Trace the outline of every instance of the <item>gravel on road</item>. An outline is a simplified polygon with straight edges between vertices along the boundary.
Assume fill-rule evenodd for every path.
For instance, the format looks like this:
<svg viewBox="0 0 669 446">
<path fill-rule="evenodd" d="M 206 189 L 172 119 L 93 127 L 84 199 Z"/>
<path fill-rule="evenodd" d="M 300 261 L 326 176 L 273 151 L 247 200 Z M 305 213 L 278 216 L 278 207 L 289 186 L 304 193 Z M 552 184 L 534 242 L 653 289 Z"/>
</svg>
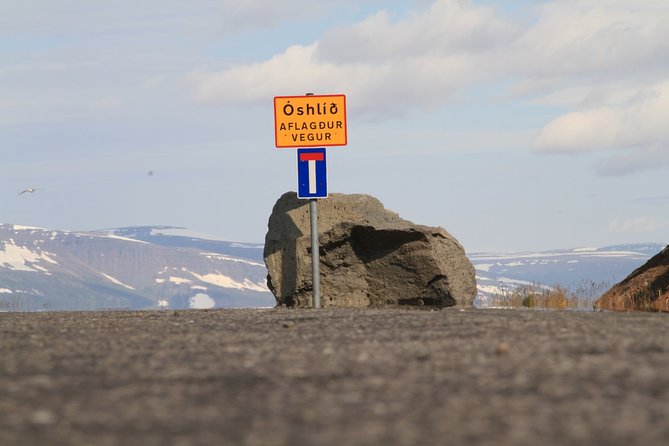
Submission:
<svg viewBox="0 0 669 446">
<path fill-rule="evenodd" d="M 0 445 L 533 445 L 669 445 L 669 318 L 668 314 L 476 309 L 420 309 L 403 307 L 370 309 L 268 309 L 113 312 L 0 313 Z"/>
</svg>

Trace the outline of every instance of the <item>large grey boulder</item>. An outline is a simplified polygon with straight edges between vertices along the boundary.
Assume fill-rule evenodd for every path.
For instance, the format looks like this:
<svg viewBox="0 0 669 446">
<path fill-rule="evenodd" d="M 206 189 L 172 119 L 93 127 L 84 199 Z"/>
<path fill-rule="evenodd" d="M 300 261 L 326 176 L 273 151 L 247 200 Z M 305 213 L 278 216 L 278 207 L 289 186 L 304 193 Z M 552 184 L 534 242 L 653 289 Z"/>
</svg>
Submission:
<svg viewBox="0 0 669 446">
<path fill-rule="evenodd" d="M 321 306 L 358 307 L 405 304 L 449 306 L 471 306 L 476 294 L 475 270 L 458 241 L 442 228 L 417 225 L 401 218 L 395 213 L 385 209 L 380 201 L 368 195 L 333 194 L 318 203 L 321 282 Z M 264 258 L 268 271 L 268 286 L 275 296 L 278 305 L 312 307 L 310 220 L 308 200 L 299 200 L 294 192 L 288 192 L 278 199 L 270 216 L 264 249 Z"/>
</svg>

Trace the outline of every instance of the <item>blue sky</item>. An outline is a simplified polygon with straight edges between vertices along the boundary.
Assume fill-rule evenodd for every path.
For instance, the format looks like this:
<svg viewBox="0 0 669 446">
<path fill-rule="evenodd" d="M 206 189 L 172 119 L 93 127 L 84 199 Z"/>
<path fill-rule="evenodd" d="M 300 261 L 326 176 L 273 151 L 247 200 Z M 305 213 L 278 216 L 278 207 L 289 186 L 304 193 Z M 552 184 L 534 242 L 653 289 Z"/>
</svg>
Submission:
<svg viewBox="0 0 669 446">
<path fill-rule="evenodd" d="M 549 249 L 648 241 L 669 242 L 669 4 L 664 0 L 467 1 L 463 0 L 359 1 L 256 0 L 132 1 L 33 0 L 22 2 L 0 0 L 0 222 L 53 228 L 83 230 L 133 225 L 174 225 L 236 241 L 263 241 L 272 205 L 283 192 L 297 188 L 295 150 L 274 148 L 272 97 L 307 93 L 347 94 L 349 145 L 328 149 L 329 191 L 372 194 L 407 220 L 448 229 L 468 251 Z M 35 194 L 17 194 L 28 187 L 39 188 Z"/>
</svg>

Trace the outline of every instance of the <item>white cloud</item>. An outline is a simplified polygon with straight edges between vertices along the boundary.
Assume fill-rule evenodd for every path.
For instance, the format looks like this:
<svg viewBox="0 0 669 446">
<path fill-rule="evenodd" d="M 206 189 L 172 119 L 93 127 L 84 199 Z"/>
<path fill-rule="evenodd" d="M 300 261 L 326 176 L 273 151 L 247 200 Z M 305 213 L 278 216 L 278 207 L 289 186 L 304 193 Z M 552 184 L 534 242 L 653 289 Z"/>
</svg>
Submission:
<svg viewBox="0 0 669 446">
<path fill-rule="evenodd" d="M 652 92 L 652 96 L 640 96 L 638 100 L 626 106 L 612 107 L 603 107 L 566 114 L 550 122 L 542 131 L 537 140 L 538 149 L 576 151 L 645 146 L 669 146 L 669 89 L 669 81 L 646 90 Z"/>
<path fill-rule="evenodd" d="M 307 46 L 296 45 L 288 48 L 283 54 L 274 57 L 268 61 L 238 66 L 219 72 L 212 72 L 204 70 L 195 71 L 189 74 L 188 79 L 194 88 L 195 98 L 201 102 L 211 102 L 227 104 L 261 101 L 266 101 L 279 91 L 299 91 L 312 88 L 315 78 L 322 84 L 328 82 L 328 68 L 332 70 L 341 70 L 337 67 L 324 67 L 313 62 L 313 57 L 317 44 Z"/>
<path fill-rule="evenodd" d="M 37 1 L 40 7 L 9 1 L 0 18 L 0 34 L 29 35 L 27 52 L 36 59 L 27 64 L 3 67 L 15 85 L 30 85 L 43 113 L 51 113 L 65 96 L 73 111 L 111 111 L 124 105 L 119 97 L 107 97 L 94 101 L 110 91 L 124 91 L 124 98 L 147 104 L 159 97 L 182 98 L 181 84 L 170 80 L 185 73 L 192 98 L 201 103 L 231 105 L 268 103 L 275 94 L 346 93 L 350 110 L 380 117 L 403 115 L 415 109 L 430 111 L 467 96 L 470 87 L 484 86 L 475 95 L 496 95 L 510 86 L 516 100 L 563 108 L 562 115 L 547 123 L 536 140 L 536 149 L 543 152 L 617 151 L 614 158 L 602 161 L 596 168 L 606 174 L 663 163 L 669 137 L 662 123 L 667 121 L 667 75 L 669 62 L 669 3 L 664 0 L 555 0 L 530 9 L 530 15 L 505 14 L 472 0 L 413 1 L 400 13 L 393 13 L 390 6 L 361 20 L 327 28 L 341 16 L 326 21 L 321 38 L 289 46 L 266 59 L 248 63 L 231 62 L 237 55 L 212 58 L 220 38 L 243 29 L 275 26 L 287 21 L 298 22 L 350 6 L 384 4 L 379 0 L 328 2 L 293 0 L 271 3 L 261 0 L 200 0 L 189 2 L 147 0 L 138 5 L 125 0 L 81 4 L 77 0 Z M 2 112 L 17 98 L 0 98 Z M 11 115 L 33 119 L 35 113 L 28 111 Z M 61 94 L 62 85 L 78 94 Z M 208 69 L 203 54 L 214 68 Z"/>
<path fill-rule="evenodd" d="M 541 6 L 538 24 L 524 34 L 517 44 L 519 58 L 533 61 L 525 66 L 523 79 L 515 88 L 516 96 L 540 94 L 533 101 L 540 104 L 565 108 L 566 112 L 548 122 L 540 131 L 534 142 L 534 149 L 540 152 L 575 153 L 598 151 L 604 154 L 594 166 L 601 175 L 619 175 L 669 165 L 669 79 L 669 28 L 665 26 L 669 18 L 669 3 L 655 0 L 598 2 L 594 0 L 560 1 Z"/>
<path fill-rule="evenodd" d="M 612 221 L 609 225 L 609 230 L 612 232 L 652 232 L 669 227 L 669 221 L 658 221 L 652 217 L 640 216 L 640 217 L 623 221 L 617 220 Z"/>
<path fill-rule="evenodd" d="M 118 97 L 114 96 L 105 96 L 97 101 L 94 106 L 95 110 L 101 112 L 114 111 L 120 109 L 123 103 L 122 99 Z"/>
<path fill-rule="evenodd" d="M 307 45 L 295 45 L 265 61 L 234 66 L 220 71 L 202 70 L 192 72 L 188 77 L 195 99 L 200 103 L 223 104 L 266 103 L 273 96 L 307 93 L 346 93 L 351 111 L 383 118 L 402 115 L 416 109 L 430 110 L 443 106 L 469 88 L 482 85 L 500 90 L 510 84 L 511 99 L 566 109 L 563 113 L 544 125 L 533 142 L 537 152 L 576 153 L 590 151 L 606 152 L 605 158 L 595 163 L 595 168 L 601 175 L 617 175 L 669 165 L 669 82 L 667 75 L 669 63 L 669 2 L 653 0 L 625 1 L 567 0 L 546 2 L 535 9 L 533 20 L 509 22 L 493 9 L 460 0 L 437 0 L 424 10 L 413 10 L 398 18 L 382 10 L 357 23 L 330 29 L 319 40 Z"/>
<path fill-rule="evenodd" d="M 562 88 L 558 88 L 542 96 L 532 100 L 531 102 L 537 104 L 568 109 L 592 109 L 600 107 L 628 107 L 641 99 L 642 92 L 650 92 L 650 88 L 645 87 L 632 79 L 622 79 L 618 81 L 594 84 L 590 83 L 576 83 Z"/>
<path fill-rule="evenodd" d="M 553 102 L 595 99 L 588 90 L 635 77 L 639 71 L 665 73 L 669 62 L 669 27 L 664 26 L 669 18 L 669 5 L 652 0 L 599 2 L 592 0 L 569 0 L 548 2 L 536 9 L 537 15 L 534 21 L 510 23 L 492 9 L 461 0 L 436 0 L 426 10 L 410 12 L 396 20 L 387 11 L 380 11 L 355 24 L 329 29 L 320 40 L 307 45 L 292 46 L 268 60 L 217 71 L 202 70 L 191 73 L 189 79 L 198 101 L 225 104 L 261 101 L 274 94 L 301 94 L 307 91 L 348 93 L 351 97 L 350 106 L 387 115 L 390 108 L 399 111 L 409 102 L 415 107 L 428 109 L 446 104 L 454 94 L 473 84 L 511 80 L 516 83 L 512 90 L 523 97 L 541 95 Z M 628 88 L 638 89 L 638 83 L 628 81 Z M 569 91 L 572 99 L 559 98 Z"/>
<path fill-rule="evenodd" d="M 163 83 L 165 79 L 164 76 L 159 75 L 148 78 L 144 81 L 143 86 L 146 88 L 154 88 L 159 86 Z"/>
<path fill-rule="evenodd" d="M 497 17 L 492 9 L 473 6 L 469 1 L 437 0 L 427 10 L 408 14 L 406 18 L 394 22 L 386 11 L 381 11 L 354 25 L 332 30 L 324 36 L 320 50 L 320 59 L 338 63 L 399 63 L 419 57 L 431 56 L 436 57 L 442 56 L 449 57 L 459 54 L 471 54 L 489 50 L 513 35 L 515 28 L 510 24 Z"/>
<path fill-rule="evenodd" d="M 669 117 L 669 29 L 666 24 L 669 20 L 669 3 L 659 0 L 623 1 L 565 0 L 546 3 L 538 8 L 539 15 L 536 24 L 526 30 L 514 46 L 519 82 L 511 88 L 515 98 L 532 97 L 531 102 L 561 108 L 565 111 L 545 125 L 534 140 L 534 149 L 539 152 L 560 153 L 603 152 L 602 158 L 594 164 L 601 175 L 618 175 L 669 165 L 669 128 L 666 124 Z"/>
<path fill-rule="evenodd" d="M 538 76 L 560 81 L 564 80 L 564 76 L 595 75 L 609 76 L 616 73 L 634 74 L 642 67 L 646 70 L 659 66 L 666 66 L 669 55 L 669 29 L 666 25 L 669 15 L 669 6 L 665 1 L 649 0 L 626 1 L 618 0 L 604 2 L 596 0 L 565 0 L 548 2 L 538 8 L 539 14 L 538 21 L 524 32 L 514 45 L 515 59 L 524 63 L 518 66 L 519 72 L 531 77 Z"/>
<path fill-rule="evenodd" d="M 320 41 L 307 45 L 294 45 L 267 61 L 233 67 L 219 72 L 201 70 L 191 73 L 189 77 L 196 100 L 203 102 L 229 104 L 266 101 L 276 94 L 303 94 L 309 91 L 320 93 L 347 93 L 350 97 L 349 106 L 372 113 L 397 114 L 416 106 L 428 108 L 442 105 L 451 94 L 475 80 L 490 77 L 492 67 L 481 69 L 496 58 L 490 53 L 486 62 L 480 61 L 484 54 L 500 40 L 510 35 L 512 27 L 496 17 L 489 8 L 474 7 L 467 1 L 439 0 L 424 12 L 411 14 L 407 18 L 393 22 L 386 13 L 380 12 L 353 26 L 332 30 Z"/>
<path fill-rule="evenodd" d="M 79 0 L 33 0 L 26 2 L 0 0 L 0 33 L 14 33 L 20 35 L 56 35 L 60 37 L 84 34 L 93 35 L 112 33 L 131 33 L 134 37 L 156 33 L 168 36 L 179 34 L 191 36 L 195 33 L 226 35 L 251 29 L 276 26 L 286 21 L 312 20 L 327 14 L 334 9 L 357 6 L 361 3 L 370 3 L 376 0 L 342 0 L 338 2 L 319 2 L 311 0 L 285 0 L 278 2 L 269 2 L 265 0 L 192 0 L 187 2 L 175 0 L 100 0 L 93 2 L 83 2 Z"/>
<path fill-rule="evenodd" d="M 610 151 L 605 157 L 594 163 L 594 167 L 601 176 L 620 176 L 637 172 L 669 166 L 669 151 L 666 145 L 665 146 L 657 145 L 659 146 L 641 147 L 625 150 Z"/>
<path fill-rule="evenodd" d="M 225 13 L 229 22 L 233 26 L 238 26 L 242 24 L 247 27 L 253 26 L 256 27 L 273 25 L 281 21 L 288 19 L 296 19 L 301 18 L 315 14 L 318 10 L 322 9 L 317 2 L 306 0 L 298 0 L 275 2 L 268 2 L 265 0 L 224 0 L 222 9 Z"/>
<path fill-rule="evenodd" d="M 535 142 L 536 149 L 540 151 L 553 152 L 578 152 L 600 150 L 613 150 L 626 149 L 631 151 L 635 159 L 650 155 L 652 159 L 669 151 L 669 80 L 648 88 L 640 89 L 621 104 L 603 106 L 565 114 L 548 123 L 540 132 Z M 618 102 L 615 97 L 613 102 Z"/>
</svg>

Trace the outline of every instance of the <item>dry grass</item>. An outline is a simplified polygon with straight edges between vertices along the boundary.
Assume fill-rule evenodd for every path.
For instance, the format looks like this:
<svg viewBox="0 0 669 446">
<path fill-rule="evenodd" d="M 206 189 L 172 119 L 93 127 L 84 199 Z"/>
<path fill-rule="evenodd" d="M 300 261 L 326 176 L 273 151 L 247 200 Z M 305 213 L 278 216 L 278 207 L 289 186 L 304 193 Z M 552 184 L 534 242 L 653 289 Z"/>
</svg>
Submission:
<svg viewBox="0 0 669 446">
<path fill-rule="evenodd" d="M 534 283 L 507 290 L 506 289 L 492 297 L 489 302 L 493 306 L 556 309 L 592 309 L 595 301 L 609 286 L 605 283 L 598 283 L 591 281 L 584 281 L 570 287 L 555 285 L 550 286 L 538 283 Z"/>
<path fill-rule="evenodd" d="M 644 282 L 642 287 L 634 288 L 630 289 L 625 295 L 626 299 L 625 308 L 634 311 L 666 311 L 666 308 L 662 308 L 663 297 L 665 293 L 669 293 L 669 285 L 663 290 L 660 288 L 655 290 L 649 282 Z M 665 300 L 665 305 L 669 302 Z"/>
</svg>

